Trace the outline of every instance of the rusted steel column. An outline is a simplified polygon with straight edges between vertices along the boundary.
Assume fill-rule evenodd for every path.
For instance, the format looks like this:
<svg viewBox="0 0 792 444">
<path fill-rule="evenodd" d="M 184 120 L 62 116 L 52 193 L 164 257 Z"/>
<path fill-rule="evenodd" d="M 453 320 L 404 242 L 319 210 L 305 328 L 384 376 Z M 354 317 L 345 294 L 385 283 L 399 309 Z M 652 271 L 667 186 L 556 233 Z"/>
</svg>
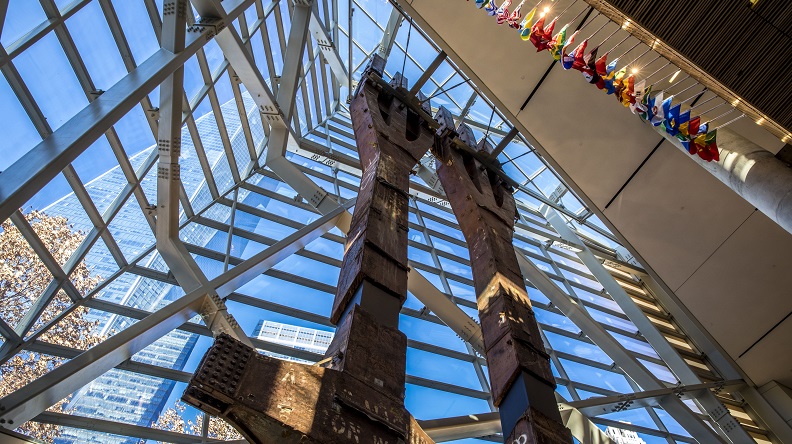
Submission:
<svg viewBox="0 0 792 444">
<path fill-rule="evenodd" d="M 463 124 L 453 132 L 453 121 L 447 110 L 441 108 L 436 117 L 444 130 L 433 150 L 438 159 L 436 163 L 438 176 L 468 244 L 492 392 L 495 405 L 499 407 L 504 436 L 507 443 L 572 443 L 571 433 L 564 427 L 554 395 L 555 384 L 549 361 L 523 280 L 512 243 L 517 212 L 511 188 L 496 173 L 480 163 L 470 151 L 492 151 L 492 146 L 484 139 L 477 145 L 471 129 Z"/>
<path fill-rule="evenodd" d="M 413 167 L 432 145 L 435 134 L 420 117 L 381 86 L 384 60 L 375 55 L 358 88 L 351 105 L 352 119 L 363 171 L 360 190 L 348 237 L 331 319 L 339 327 L 321 365 L 310 366 L 266 357 L 227 336 L 220 336 L 204 358 L 182 397 L 185 401 L 209 413 L 226 419 L 252 443 L 287 443 L 428 444 L 433 442 L 420 428 L 404 406 L 407 339 L 398 329 L 398 315 L 407 295 L 407 243 L 409 175 Z M 397 73 L 391 86 L 405 93 L 406 81 Z"/>
</svg>

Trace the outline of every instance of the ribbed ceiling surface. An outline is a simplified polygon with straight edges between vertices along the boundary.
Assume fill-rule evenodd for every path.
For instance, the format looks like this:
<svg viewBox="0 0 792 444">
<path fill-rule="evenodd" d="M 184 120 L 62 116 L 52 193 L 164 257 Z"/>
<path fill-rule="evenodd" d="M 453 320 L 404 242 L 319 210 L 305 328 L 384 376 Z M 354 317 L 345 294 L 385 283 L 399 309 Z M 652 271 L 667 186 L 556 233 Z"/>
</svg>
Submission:
<svg viewBox="0 0 792 444">
<path fill-rule="evenodd" d="M 788 0 L 760 0 L 752 7 L 748 0 L 693 0 L 606 0 L 611 4 L 687 58 L 792 133 L 792 88 L 792 71 L 788 68 L 792 57 L 792 3 Z"/>
</svg>

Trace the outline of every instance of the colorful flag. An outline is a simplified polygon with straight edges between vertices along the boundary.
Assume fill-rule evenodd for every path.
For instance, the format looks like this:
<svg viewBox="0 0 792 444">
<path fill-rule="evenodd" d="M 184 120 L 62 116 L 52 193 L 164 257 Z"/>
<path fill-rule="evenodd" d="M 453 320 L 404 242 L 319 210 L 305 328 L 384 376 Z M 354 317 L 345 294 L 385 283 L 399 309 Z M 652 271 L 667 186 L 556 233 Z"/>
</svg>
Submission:
<svg viewBox="0 0 792 444">
<path fill-rule="evenodd" d="M 645 113 L 646 109 L 646 105 L 644 100 L 646 91 L 645 80 L 643 80 L 638 83 L 634 85 L 634 93 L 632 99 L 630 103 L 630 109 L 633 114 L 640 114 Z"/>
<path fill-rule="evenodd" d="M 490 2 L 490 0 L 475 0 L 476 2 L 476 6 L 480 9 L 485 6 L 487 6 Z"/>
<path fill-rule="evenodd" d="M 541 34 L 540 45 L 536 50 L 539 51 L 550 49 L 552 42 L 552 38 L 554 29 L 558 19 L 556 16 L 547 27 L 545 27 Z"/>
<path fill-rule="evenodd" d="M 520 38 L 524 41 L 529 41 L 531 33 L 532 21 L 536 13 L 536 7 L 534 7 L 524 18 L 521 24 Z"/>
<path fill-rule="evenodd" d="M 519 29 L 520 27 L 520 23 L 519 23 L 521 18 L 520 7 L 516 8 L 513 12 L 509 17 L 508 22 L 508 26 L 514 29 Z"/>
<path fill-rule="evenodd" d="M 532 25 L 529 37 L 529 39 L 533 45 L 537 48 L 537 52 L 541 51 L 542 40 L 544 23 L 545 23 L 545 17 L 543 14 L 537 21 L 537 22 Z"/>
<path fill-rule="evenodd" d="M 675 135 L 682 140 L 686 139 L 688 134 L 688 128 L 690 117 L 690 110 L 687 111 L 679 115 L 675 123 L 675 129 L 677 132 Z"/>
<path fill-rule="evenodd" d="M 679 116 L 681 109 L 681 104 L 677 104 L 677 105 L 670 108 L 666 114 L 665 127 L 667 134 L 674 136 L 678 133 L 678 124 Z"/>
<path fill-rule="evenodd" d="M 617 72 L 616 72 L 612 80 L 610 88 L 607 88 L 607 94 L 612 94 L 616 93 L 616 96 L 619 101 L 621 101 L 621 91 L 624 87 L 622 81 L 626 72 L 626 67 L 624 67 Z"/>
<path fill-rule="evenodd" d="M 489 0 L 489 2 L 485 3 L 485 7 L 484 8 L 488 15 L 492 16 L 496 15 L 499 8 L 497 6 L 494 1 L 495 0 Z"/>
<path fill-rule="evenodd" d="M 635 100 L 634 98 L 635 88 L 634 75 L 630 74 L 627 78 L 623 78 L 622 83 L 621 97 L 619 99 L 623 106 L 629 108 Z"/>
<path fill-rule="evenodd" d="M 605 85 L 605 89 L 608 94 L 612 94 L 616 91 L 614 85 L 613 86 L 615 74 L 616 76 L 615 69 L 618 62 L 618 58 L 609 63 L 606 67 L 606 73 L 603 77 Z M 607 54 L 602 56 L 604 58 Z"/>
<path fill-rule="evenodd" d="M 653 126 L 659 126 L 663 122 L 665 118 L 665 114 L 663 106 L 664 102 L 664 92 L 660 90 L 651 100 L 651 105 L 648 110 L 648 112 L 651 112 L 651 116 L 648 116 L 648 119 Z"/>
<path fill-rule="evenodd" d="M 569 69 L 574 59 L 569 53 L 569 49 L 574 42 L 577 35 L 578 35 L 579 31 L 574 32 L 566 41 L 563 46 L 561 50 L 561 57 L 562 67 L 565 69 Z"/>
<path fill-rule="evenodd" d="M 603 89 L 598 85 L 602 82 L 602 87 L 604 87 L 604 82 L 601 78 L 597 71 L 596 64 L 598 47 L 596 47 L 587 54 L 584 58 L 585 66 L 582 71 L 584 77 L 588 83 L 592 84 L 596 84 L 598 88 Z"/>
<path fill-rule="evenodd" d="M 566 45 L 566 36 L 568 25 L 567 24 L 559 31 L 553 39 L 552 43 L 549 49 L 551 54 L 553 58 L 557 61 L 561 59 L 562 50 Z M 571 37 L 574 38 L 574 35 Z"/>
<path fill-rule="evenodd" d="M 586 66 L 585 57 L 585 52 L 588 42 L 588 38 L 580 43 L 573 53 L 574 61 L 571 68 L 582 72 L 583 68 Z"/>
<path fill-rule="evenodd" d="M 709 152 L 712 160 L 719 161 L 719 152 L 718 147 L 716 142 L 717 132 L 717 128 L 712 131 L 707 133 L 705 138 L 706 148 Z"/>
<path fill-rule="evenodd" d="M 699 133 L 700 127 L 700 116 L 697 116 L 690 120 L 688 127 L 688 132 L 691 139 L 696 137 Z"/>
<path fill-rule="evenodd" d="M 706 147 L 706 133 L 703 133 L 693 139 L 692 144 L 693 145 L 688 148 L 688 152 L 692 155 L 697 153 L 699 157 L 708 162 L 712 160 L 712 157 L 709 151 Z"/>
<path fill-rule="evenodd" d="M 596 74 L 601 78 L 597 83 L 597 87 L 602 90 L 606 87 L 605 77 L 607 76 L 607 57 L 609 53 L 607 52 L 597 59 L 595 63 Z"/>
</svg>

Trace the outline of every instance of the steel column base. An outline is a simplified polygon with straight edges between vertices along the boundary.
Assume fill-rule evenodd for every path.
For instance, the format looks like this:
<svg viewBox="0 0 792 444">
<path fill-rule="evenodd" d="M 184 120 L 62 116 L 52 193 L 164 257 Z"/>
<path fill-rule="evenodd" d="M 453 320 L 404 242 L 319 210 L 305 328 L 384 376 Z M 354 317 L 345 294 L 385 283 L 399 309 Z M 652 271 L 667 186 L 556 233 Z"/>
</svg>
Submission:
<svg viewBox="0 0 792 444">
<path fill-rule="evenodd" d="M 432 440 L 423 431 L 403 405 L 403 394 L 392 396 L 392 387 L 382 381 L 388 381 L 389 375 L 376 375 L 378 370 L 386 371 L 385 362 L 361 374 L 358 368 L 343 368 L 346 355 L 359 367 L 364 365 L 359 356 L 366 351 L 355 341 L 335 340 L 329 353 L 329 365 L 340 367 L 344 371 L 281 360 L 265 356 L 224 334 L 218 337 L 201 362 L 182 398 L 187 403 L 229 422 L 252 444 L 276 443 L 281 444 L 335 444 L 344 443 L 367 444 L 433 444 Z M 383 334 L 403 337 L 392 347 L 406 347 L 406 338 L 397 330 L 378 325 L 358 307 L 347 317 L 355 320 L 339 327 L 339 337 L 349 336 L 341 330 L 353 325 L 355 329 L 364 328 L 380 339 Z M 404 367 L 394 369 L 404 375 Z M 380 349 L 388 344 L 379 344 Z"/>
</svg>

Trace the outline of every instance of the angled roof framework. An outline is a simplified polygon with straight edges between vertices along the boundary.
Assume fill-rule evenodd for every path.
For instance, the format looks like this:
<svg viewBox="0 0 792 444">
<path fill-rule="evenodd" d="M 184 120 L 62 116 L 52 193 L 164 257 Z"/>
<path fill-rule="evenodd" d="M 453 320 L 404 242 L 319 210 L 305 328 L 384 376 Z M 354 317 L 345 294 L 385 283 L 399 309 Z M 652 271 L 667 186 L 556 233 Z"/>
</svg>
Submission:
<svg viewBox="0 0 792 444">
<path fill-rule="evenodd" d="M 100 439 L 202 442 L 202 436 L 159 430 L 144 423 L 81 409 L 79 399 L 89 399 L 92 385 L 127 379 L 132 392 L 153 380 L 170 388 L 143 401 L 155 415 L 172 406 L 214 333 L 229 332 L 263 350 L 315 361 L 321 356 L 248 337 L 261 318 L 331 330 L 328 317 L 360 171 L 346 100 L 372 53 L 387 56 L 386 75 L 404 72 L 436 106 L 442 105 L 494 145 L 503 168 L 517 183 L 520 214 L 515 243 L 556 376 L 560 405 L 579 439 L 608 439 L 590 424 L 636 431 L 648 442 L 769 442 L 778 439 L 744 400 L 751 398 L 736 370 L 714 365 L 701 355 L 710 345 L 684 331 L 661 305 L 660 289 L 635 261 L 629 262 L 617 240 L 456 65 L 392 4 L 371 1 L 197 0 L 190 5 L 180 1 L 5 1 L 0 39 L 1 103 L 9 115 L 8 140 L 14 143 L 0 173 L 0 219 L 10 219 L 51 274 L 50 284 L 32 299 L 22 319 L 0 316 L 0 364 L 10 367 L 16 357 L 37 353 L 58 357 L 62 364 L 1 399 L 3 426 L 11 430 L 26 420 L 57 425 L 70 440 L 108 433 Z M 476 310 L 466 246 L 426 158 L 411 184 L 410 235 L 411 295 L 402 312 L 401 327 L 409 337 L 407 406 L 439 440 L 499 441 L 498 424 L 492 419 L 485 360 L 477 353 Z M 56 262 L 24 215 L 30 208 L 68 217 L 85 238 L 65 264 Z M 86 352 L 47 339 L 48 330 L 67 322 L 78 307 L 85 307 L 107 338 Z M 102 277 L 101 283 L 82 294 L 75 286 L 72 273 L 83 262 Z M 62 294 L 69 299 L 67 307 L 42 326 L 40 316 Z M 72 411 L 46 411 L 53 403 L 70 395 Z M 176 343 L 182 347 L 170 360 L 154 356 Z"/>
</svg>

